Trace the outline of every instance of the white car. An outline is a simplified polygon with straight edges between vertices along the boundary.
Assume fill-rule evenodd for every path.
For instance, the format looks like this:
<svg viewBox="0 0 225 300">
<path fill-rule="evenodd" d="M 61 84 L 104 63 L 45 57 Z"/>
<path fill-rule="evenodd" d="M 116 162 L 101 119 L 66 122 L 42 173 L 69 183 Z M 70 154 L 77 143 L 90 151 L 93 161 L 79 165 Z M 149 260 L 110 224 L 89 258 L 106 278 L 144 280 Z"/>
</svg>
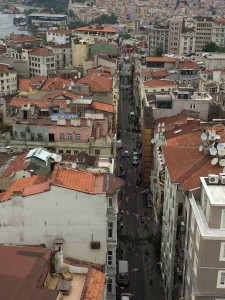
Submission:
<svg viewBox="0 0 225 300">
<path fill-rule="evenodd" d="M 133 156 L 132 163 L 134 165 L 138 165 L 139 163 L 139 161 L 138 156 L 134 155 L 136 156 Z"/>
<path fill-rule="evenodd" d="M 121 296 L 121 300 L 130 300 L 130 299 L 132 296 L 132 294 L 126 293 L 122 293 Z"/>
</svg>

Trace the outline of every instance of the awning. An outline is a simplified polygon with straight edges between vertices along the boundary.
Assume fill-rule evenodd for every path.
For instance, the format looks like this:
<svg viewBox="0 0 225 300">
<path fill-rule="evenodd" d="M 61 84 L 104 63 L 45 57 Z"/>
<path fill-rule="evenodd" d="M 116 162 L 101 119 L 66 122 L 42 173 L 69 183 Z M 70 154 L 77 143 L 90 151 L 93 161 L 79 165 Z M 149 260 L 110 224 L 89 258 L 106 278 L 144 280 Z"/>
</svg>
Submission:
<svg viewBox="0 0 225 300">
<path fill-rule="evenodd" d="M 57 238 L 53 240 L 53 243 L 56 244 L 64 244 L 65 242 L 66 241 L 62 238 Z"/>
</svg>

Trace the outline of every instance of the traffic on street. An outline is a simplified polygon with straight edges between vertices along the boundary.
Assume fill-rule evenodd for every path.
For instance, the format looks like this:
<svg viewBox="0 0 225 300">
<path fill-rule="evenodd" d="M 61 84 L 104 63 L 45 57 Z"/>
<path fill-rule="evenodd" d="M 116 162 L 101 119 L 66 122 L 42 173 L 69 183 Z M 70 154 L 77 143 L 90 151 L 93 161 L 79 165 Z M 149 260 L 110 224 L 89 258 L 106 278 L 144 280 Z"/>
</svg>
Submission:
<svg viewBox="0 0 225 300">
<path fill-rule="evenodd" d="M 141 132 L 138 111 L 134 97 L 133 87 L 132 64 L 127 62 L 121 63 L 120 82 L 120 99 L 118 111 L 117 158 L 117 175 L 125 180 L 125 185 L 121 193 L 119 202 L 118 225 L 117 269 L 117 299 L 126 300 L 130 299 L 145 300 L 151 299 L 164 300 L 163 291 L 160 274 L 159 261 L 155 256 L 154 248 L 150 242 L 150 238 L 157 230 L 157 223 L 155 219 L 152 205 L 146 199 L 145 189 L 142 186 L 141 175 L 142 169 L 141 164 L 142 155 Z"/>
</svg>

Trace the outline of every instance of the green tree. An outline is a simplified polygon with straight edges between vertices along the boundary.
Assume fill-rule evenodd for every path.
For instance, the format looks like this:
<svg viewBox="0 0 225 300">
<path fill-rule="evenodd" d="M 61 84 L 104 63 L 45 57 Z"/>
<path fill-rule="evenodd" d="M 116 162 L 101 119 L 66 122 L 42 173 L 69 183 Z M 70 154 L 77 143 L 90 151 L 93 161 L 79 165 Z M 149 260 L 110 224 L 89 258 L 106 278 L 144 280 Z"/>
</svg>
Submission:
<svg viewBox="0 0 225 300">
<path fill-rule="evenodd" d="M 156 48 L 154 54 L 154 56 L 161 57 L 163 54 L 163 45 L 161 44 L 157 47 Z"/>
<path fill-rule="evenodd" d="M 203 47 L 202 51 L 209 52 L 217 52 L 218 47 L 214 42 L 210 42 L 208 43 Z"/>
<path fill-rule="evenodd" d="M 69 10 L 68 15 L 70 16 L 68 17 L 75 18 L 76 16 L 73 10 Z"/>
</svg>

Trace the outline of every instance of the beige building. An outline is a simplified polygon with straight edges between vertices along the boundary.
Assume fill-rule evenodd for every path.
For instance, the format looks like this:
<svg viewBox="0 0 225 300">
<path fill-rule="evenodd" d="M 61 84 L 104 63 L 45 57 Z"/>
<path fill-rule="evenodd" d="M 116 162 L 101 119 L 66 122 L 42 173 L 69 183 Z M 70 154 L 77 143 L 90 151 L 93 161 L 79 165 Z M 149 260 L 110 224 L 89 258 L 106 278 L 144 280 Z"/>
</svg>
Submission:
<svg viewBox="0 0 225 300">
<path fill-rule="evenodd" d="M 195 33 L 193 32 L 189 32 L 185 33 L 182 33 L 180 39 L 180 49 L 179 54 L 183 55 L 183 54 L 185 55 L 192 52 L 195 52 Z"/>
<path fill-rule="evenodd" d="M 185 253 L 186 261 L 184 273 L 184 299 L 207 300 L 213 300 L 224 299 L 225 291 L 225 202 L 223 196 L 225 192 L 225 177 L 223 173 L 219 175 L 209 175 L 205 178 L 201 178 L 201 185 L 198 189 L 193 191 L 188 199 L 190 204 L 189 221 L 188 227 L 189 229 L 187 240 L 187 245 Z"/>
<path fill-rule="evenodd" d="M 195 52 L 197 52 L 197 53 L 202 51 L 204 46 L 208 43 L 212 41 L 212 28 L 213 22 L 212 18 L 208 17 L 206 17 L 201 19 L 195 20 L 194 29 L 195 27 Z"/>
<path fill-rule="evenodd" d="M 212 24 L 212 42 L 214 42 L 219 46 L 224 47 L 225 45 L 225 18 L 220 18 L 222 19 L 215 19 L 213 23 Z"/>
<path fill-rule="evenodd" d="M 167 53 L 168 51 L 168 45 L 169 27 L 166 25 L 160 25 L 152 27 L 154 26 L 149 27 L 148 31 L 149 37 L 149 55 L 153 55 L 156 49 L 156 48 L 162 45 L 163 49 L 163 53 Z"/>
<path fill-rule="evenodd" d="M 0 96 L 3 96 L 13 94 L 17 92 L 17 73 L 15 69 L 10 65 L 1 63 L 0 66 Z"/>
<path fill-rule="evenodd" d="M 179 54 L 180 46 L 180 40 L 183 28 L 183 17 L 181 16 L 178 16 L 171 18 L 169 22 L 169 31 L 168 48 L 168 52 L 171 53 L 175 54 Z"/>
</svg>

